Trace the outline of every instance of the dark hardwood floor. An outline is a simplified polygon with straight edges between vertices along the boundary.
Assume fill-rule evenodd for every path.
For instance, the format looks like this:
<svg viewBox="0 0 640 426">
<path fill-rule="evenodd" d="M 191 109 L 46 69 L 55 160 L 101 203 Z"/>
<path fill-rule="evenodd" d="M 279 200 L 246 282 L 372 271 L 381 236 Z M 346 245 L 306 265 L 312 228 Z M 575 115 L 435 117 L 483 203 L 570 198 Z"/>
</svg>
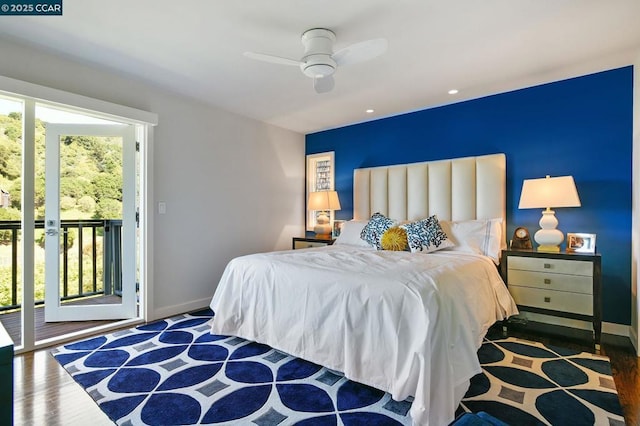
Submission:
<svg viewBox="0 0 640 426">
<path fill-rule="evenodd" d="M 14 425 L 88 425 L 97 426 L 113 424 L 88 395 L 65 371 L 45 349 L 16 356 L 14 363 L 15 368 Z M 629 340 L 616 336 L 604 335 L 600 353 L 610 358 L 615 382 L 627 425 L 640 426 L 640 358 L 636 357 Z M 584 351 L 595 353 L 593 346 L 578 338 L 543 334 L 538 331 L 533 332 L 529 329 L 515 329 L 509 328 L 508 335 L 558 346 L 571 347 Z M 495 327 L 490 333 L 502 333 L 502 328 Z"/>
<path fill-rule="evenodd" d="M 44 312 L 44 306 L 36 306 L 34 315 L 35 327 L 35 335 L 36 341 L 57 337 L 99 326 L 109 324 L 114 322 L 114 320 L 73 321 L 50 323 L 45 323 Z M 9 334 L 13 341 L 15 346 L 21 346 L 21 310 L 0 314 L 0 321 Z M 107 296 L 96 296 L 77 299 L 65 302 L 65 305 L 82 305 L 105 304 L 117 304 L 121 303 L 121 298 L 114 295 Z"/>
</svg>

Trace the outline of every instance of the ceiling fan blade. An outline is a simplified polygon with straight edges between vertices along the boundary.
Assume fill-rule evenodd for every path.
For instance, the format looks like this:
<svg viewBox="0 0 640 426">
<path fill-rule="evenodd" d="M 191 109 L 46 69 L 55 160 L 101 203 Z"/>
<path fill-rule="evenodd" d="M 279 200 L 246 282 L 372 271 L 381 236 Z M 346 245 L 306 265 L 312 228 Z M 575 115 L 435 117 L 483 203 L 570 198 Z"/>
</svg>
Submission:
<svg viewBox="0 0 640 426">
<path fill-rule="evenodd" d="M 356 43 L 339 50 L 332 55 L 332 57 L 339 66 L 353 64 L 375 58 L 385 52 L 388 46 L 387 40 L 383 38 L 379 38 Z"/>
<path fill-rule="evenodd" d="M 244 52 L 245 57 L 266 62 L 287 65 L 296 66 L 300 66 L 300 61 L 295 60 L 272 55 L 258 53 L 252 52 Z"/>
<path fill-rule="evenodd" d="M 329 92 L 333 89 L 335 84 L 333 76 L 329 75 L 331 76 L 319 77 L 314 78 L 313 86 L 316 92 L 320 94 Z"/>
</svg>

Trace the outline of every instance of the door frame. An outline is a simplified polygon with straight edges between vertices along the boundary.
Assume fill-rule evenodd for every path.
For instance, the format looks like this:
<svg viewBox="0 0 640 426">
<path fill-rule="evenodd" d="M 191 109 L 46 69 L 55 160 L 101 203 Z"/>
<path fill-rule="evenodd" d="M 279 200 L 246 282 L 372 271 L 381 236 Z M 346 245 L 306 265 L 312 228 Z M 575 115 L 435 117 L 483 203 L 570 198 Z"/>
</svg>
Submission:
<svg viewBox="0 0 640 426">
<path fill-rule="evenodd" d="M 63 108 L 136 126 L 138 142 L 140 143 L 140 213 L 139 230 L 140 234 L 138 251 L 140 255 L 140 316 L 131 320 L 118 321 L 102 326 L 65 336 L 37 341 L 35 339 L 34 270 L 34 252 L 29 245 L 23 244 L 20 253 L 23 263 L 23 267 L 20 276 L 23 286 L 21 302 L 22 306 L 22 344 L 14 347 L 15 354 L 27 352 L 59 343 L 141 323 L 145 321 L 155 319 L 155 312 L 151 303 L 153 299 L 153 218 L 153 129 L 158 123 L 158 114 L 16 79 L 0 75 L 0 94 L 23 101 L 23 137 L 22 228 L 22 241 L 34 241 L 35 222 L 34 205 L 35 181 L 34 169 L 35 161 L 35 113 L 36 103 Z"/>
</svg>

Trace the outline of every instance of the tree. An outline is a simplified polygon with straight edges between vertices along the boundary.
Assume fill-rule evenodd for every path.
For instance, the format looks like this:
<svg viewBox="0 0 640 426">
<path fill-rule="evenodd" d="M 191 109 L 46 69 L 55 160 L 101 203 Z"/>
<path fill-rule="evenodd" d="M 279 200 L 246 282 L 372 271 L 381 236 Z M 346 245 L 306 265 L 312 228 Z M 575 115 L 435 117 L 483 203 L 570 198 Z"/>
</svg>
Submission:
<svg viewBox="0 0 640 426">
<path fill-rule="evenodd" d="M 62 196 L 60 199 L 60 209 L 63 210 L 70 210 L 75 208 L 76 206 L 76 200 L 72 197 L 66 196 Z"/>
<path fill-rule="evenodd" d="M 94 192 L 94 198 L 99 204 L 102 199 L 111 199 L 121 201 L 122 199 L 122 179 L 119 175 L 104 173 L 98 173 L 92 181 Z"/>
<path fill-rule="evenodd" d="M 94 199 L 90 196 L 86 195 L 79 199 L 77 203 L 80 210 L 86 213 L 91 213 L 95 211 L 96 207 L 96 203 Z"/>
<path fill-rule="evenodd" d="M 118 219 L 122 218 L 122 204 L 120 201 L 108 198 L 99 200 L 96 206 L 96 212 L 94 216 L 95 219 Z"/>
</svg>

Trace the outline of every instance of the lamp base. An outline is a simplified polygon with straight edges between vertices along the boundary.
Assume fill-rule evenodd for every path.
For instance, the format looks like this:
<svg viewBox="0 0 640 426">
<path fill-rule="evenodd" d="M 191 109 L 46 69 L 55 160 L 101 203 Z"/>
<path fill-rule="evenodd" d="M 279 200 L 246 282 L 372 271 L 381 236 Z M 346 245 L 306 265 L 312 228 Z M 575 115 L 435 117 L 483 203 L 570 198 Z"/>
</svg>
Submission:
<svg viewBox="0 0 640 426">
<path fill-rule="evenodd" d="M 537 247 L 537 251 L 544 252 L 560 252 L 560 247 L 557 245 L 541 245 Z"/>
<path fill-rule="evenodd" d="M 331 234 L 332 230 L 331 226 L 328 222 L 326 223 L 317 223 L 314 227 L 314 231 L 317 237 L 324 238 L 328 238 Z"/>
<path fill-rule="evenodd" d="M 546 252 L 560 252 L 560 246 L 564 239 L 564 235 L 560 230 L 556 229 L 558 223 L 553 210 L 547 209 L 542 212 L 542 217 L 539 223 L 542 229 L 540 229 L 535 233 L 534 238 L 538 244 L 537 251 Z"/>
</svg>

